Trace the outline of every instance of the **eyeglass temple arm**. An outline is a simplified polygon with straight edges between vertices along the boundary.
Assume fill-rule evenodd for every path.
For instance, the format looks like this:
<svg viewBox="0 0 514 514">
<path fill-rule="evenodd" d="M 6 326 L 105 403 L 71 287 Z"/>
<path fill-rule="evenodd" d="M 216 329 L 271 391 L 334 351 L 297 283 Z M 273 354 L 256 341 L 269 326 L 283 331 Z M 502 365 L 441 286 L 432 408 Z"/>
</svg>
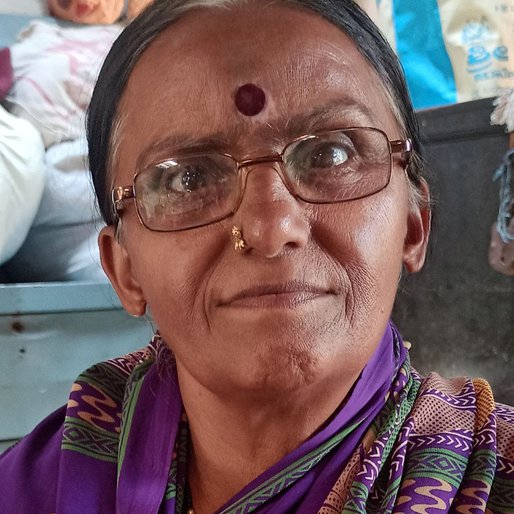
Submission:
<svg viewBox="0 0 514 514">
<path fill-rule="evenodd" d="M 119 219 L 119 213 L 123 210 L 124 206 L 124 200 L 128 199 L 135 198 L 135 194 L 133 186 L 123 186 L 112 189 L 111 197 L 112 205 L 115 217 Z"/>
<path fill-rule="evenodd" d="M 390 141 L 391 154 L 400 154 L 406 168 L 409 164 L 412 156 L 413 150 L 412 140 L 408 138 L 404 140 L 398 140 Z"/>
</svg>

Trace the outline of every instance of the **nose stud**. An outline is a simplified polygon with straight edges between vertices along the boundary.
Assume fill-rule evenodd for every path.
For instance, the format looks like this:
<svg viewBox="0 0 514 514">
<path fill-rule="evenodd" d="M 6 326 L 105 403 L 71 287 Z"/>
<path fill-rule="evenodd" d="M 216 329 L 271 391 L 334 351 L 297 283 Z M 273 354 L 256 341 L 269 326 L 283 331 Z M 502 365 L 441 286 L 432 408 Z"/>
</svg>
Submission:
<svg viewBox="0 0 514 514">
<path fill-rule="evenodd" d="M 234 250 L 239 252 L 245 249 L 246 245 L 246 244 L 242 236 L 242 232 L 240 228 L 234 225 L 232 228 L 231 233 L 233 239 L 234 245 Z"/>
</svg>

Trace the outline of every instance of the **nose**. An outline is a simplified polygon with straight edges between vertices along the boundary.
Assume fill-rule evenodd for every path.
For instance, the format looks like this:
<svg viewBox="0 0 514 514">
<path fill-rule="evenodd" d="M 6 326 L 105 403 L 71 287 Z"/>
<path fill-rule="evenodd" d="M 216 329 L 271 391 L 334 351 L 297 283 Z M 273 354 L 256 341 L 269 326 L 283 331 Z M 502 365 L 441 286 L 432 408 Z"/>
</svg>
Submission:
<svg viewBox="0 0 514 514">
<path fill-rule="evenodd" d="M 250 166 L 246 171 L 246 182 L 239 206 L 235 214 L 234 221 L 240 225 L 249 252 L 268 258 L 278 257 L 287 249 L 300 248 L 306 245 L 309 237 L 310 227 L 307 214 L 302 201 L 295 198 L 288 190 L 277 170 L 278 163 L 267 163 Z"/>
</svg>

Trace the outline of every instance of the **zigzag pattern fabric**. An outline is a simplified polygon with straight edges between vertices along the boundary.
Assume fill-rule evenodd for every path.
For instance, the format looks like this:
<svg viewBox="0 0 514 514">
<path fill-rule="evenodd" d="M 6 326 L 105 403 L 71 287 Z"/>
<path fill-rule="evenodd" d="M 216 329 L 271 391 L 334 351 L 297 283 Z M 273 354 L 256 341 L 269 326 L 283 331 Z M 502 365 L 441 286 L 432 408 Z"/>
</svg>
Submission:
<svg viewBox="0 0 514 514">
<path fill-rule="evenodd" d="M 327 427 L 255 480 L 218 510 L 217 514 L 275 513 L 336 514 L 399 513 L 460 513 L 487 514 L 514 513 L 514 408 L 495 403 L 487 381 L 464 378 L 444 379 L 434 373 L 422 378 L 411 368 L 407 348 L 394 327 L 390 325 L 375 354 L 356 385 L 352 395 Z M 120 358 L 98 364 L 80 375 L 71 390 L 68 404 L 45 420 L 24 440 L 0 457 L 0 511 L 8 513 L 57 512 L 62 513 L 185 514 L 186 475 L 189 434 L 187 418 L 183 410 L 172 355 L 157 334 L 147 348 Z M 363 386 L 371 399 L 362 406 Z M 390 353 L 390 368 L 383 364 Z"/>
</svg>

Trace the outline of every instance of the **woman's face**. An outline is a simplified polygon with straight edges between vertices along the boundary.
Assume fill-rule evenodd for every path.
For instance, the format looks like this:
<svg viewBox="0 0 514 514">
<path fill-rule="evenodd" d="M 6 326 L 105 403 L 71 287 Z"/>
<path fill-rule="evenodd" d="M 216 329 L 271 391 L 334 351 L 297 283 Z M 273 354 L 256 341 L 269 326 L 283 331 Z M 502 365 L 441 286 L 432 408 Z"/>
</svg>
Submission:
<svg viewBox="0 0 514 514">
<path fill-rule="evenodd" d="M 223 221 L 183 232 L 155 233 L 141 226 L 132 203 L 124 210 L 120 244 L 116 243 L 111 226 L 99 237 L 104 266 L 128 311 L 137 314 L 146 302 L 165 341 L 175 353 L 180 373 L 219 393 L 237 391 L 263 393 L 283 392 L 339 376 L 357 376 L 375 349 L 390 315 L 403 262 L 413 272 L 423 264 L 428 228 L 427 213 L 410 206 L 408 182 L 400 164 L 395 164 L 389 186 L 371 197 L 338 204 L 313 205 L 297 200 L 287 190 L 276 171 L 276 164 L 260 164 L 250 170 L 243 199 L 236 213 Z M 118 133 L 113 178 L 114 186 L 130 185 L 134 171 L 174 155 L 195 142 L 206 140 L 240 160 L 277 153 L 293 138 L 314 131 L 355 126 L 371 126 L 384 130 L 392 141 L 402 136 L 376 75 L 350 40 L 336 27 L 310 13 L 281 6 L 247 6 L 234 9 L 205 9 L 190 13 L 159 35 L 136 64 L 121 102 L 122 123 Z M 268 100 L 263 111 L 254 116 L 245 116 L 235 107 L 234 94 L 238 87 L 251 82 L 263 89 Z M 233 225 L 241 227 L 248 248 L 236 253 L 230 232 Z"/>
</svg>

